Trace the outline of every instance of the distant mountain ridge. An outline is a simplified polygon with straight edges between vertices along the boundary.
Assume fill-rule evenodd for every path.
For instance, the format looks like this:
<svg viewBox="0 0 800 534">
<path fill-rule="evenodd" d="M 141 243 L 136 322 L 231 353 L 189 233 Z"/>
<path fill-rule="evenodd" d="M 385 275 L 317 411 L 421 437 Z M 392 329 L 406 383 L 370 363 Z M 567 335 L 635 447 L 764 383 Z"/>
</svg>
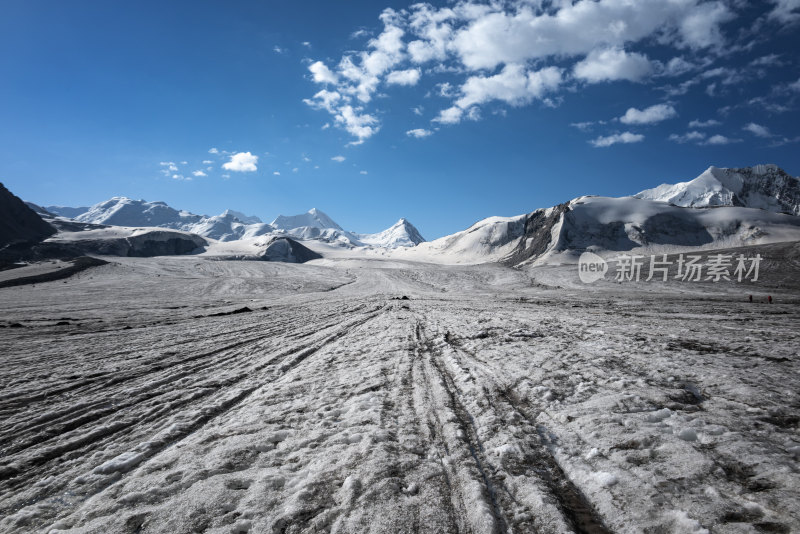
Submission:
<svg viewBox="0 0 800 534">
<path fill-rule="evenodd" d="M 800 179 L 793 177 L 774 164 L 767 164 L 741 168 L 720 168 L 712 166 L 692 181 L 663 185 L 635 194 L 636 198 L 666 202 L 679 206 L 688 207 L 733 206 L 754 208 L 800 215 Z"/>
<path fill-rule="evenodd" d="M 386 230 L 375 234 L 359 234 L 346 231 L 324 212 L 314 208 L 305 213 L 291 216 L 278 215 L 272 223 L 264 223 L 257 217 L 229 209 L 217 216 L 198 215 L 187 211 L 174 209 L 162 201 L 135 200 L 125 197 L 114 197 L 87 208 L 74 208 L 59 206 L 37 207 L 40 214 L 45 216 L 49 213 L 81 222 L 102 225 L 137 227 L 161 227 L 193 233 L 220 241 L 232 241 L 270 235 L 280 236 L 284 235 L 303 240 L 315 240 L 331 244 L 348 247 L 368 246 L 390 248 L 414 246 L 425 241 L 418 230 L 404 218 Z"/>
</svg>

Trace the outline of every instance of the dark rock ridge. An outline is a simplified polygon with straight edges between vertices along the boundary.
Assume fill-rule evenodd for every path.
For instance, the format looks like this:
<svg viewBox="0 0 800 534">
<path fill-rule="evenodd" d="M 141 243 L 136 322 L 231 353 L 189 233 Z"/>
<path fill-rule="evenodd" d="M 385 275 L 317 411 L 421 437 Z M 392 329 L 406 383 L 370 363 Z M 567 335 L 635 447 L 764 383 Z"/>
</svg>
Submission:
<svg viewBox="0 0 800 534">
<path fill-rule="evenodd" d="M 20 199 L 7 190 L 4 185 L 0 182 L 0 248 L 13 244 L 30 243 L 36 243 L 54 234 L 56 230 L 31 209 Z"/>
<path fill-rule="evenodd" d="M 523 235 L 516 248 L 503 262 L 508 265 L 516 265 L 545 253 L 552 241 L 552 232 L 554 227 L 565 213 L 569 211 L 569 202 L 557 205 L 548 213 L 544 210 L 537 210 L 527 215 L 525 219 Z"/>
<path fill-rule="evenodd" d="M 257 255 L 241 255 L 217 256 L 213 259 L 222 260 L 251 260 L 270 261 L 290 263 L 304 263 L 311 260 L 323 258 L 322 256 L 306 247 L 297 241 L 287 237 L 273 237 L 267 245 L 263 252 Z"/>
<path fill-rule="evenodd" d="M 321 258 L 322 256 L 306 247 L 298 242 L 290 238 L 275 238 L 267 247 L 261 258 L 268 261 L 277 261 L 293 263 L 303 263 L 315 259 Z"/>
<path fill-rule="evenodd" d="M 45 255 L 52 257 L 58 256 L 67 257 L 90 254 L 132 257 L 148 257 L 189 254 L 209 244 L 200 236 L 175 231 L 163 230 L 155 230 L 129 237 L 92 239 L 69 241 L 57 241 L 44 243 L 36 247 L 37 251 Z"/>
</svg>

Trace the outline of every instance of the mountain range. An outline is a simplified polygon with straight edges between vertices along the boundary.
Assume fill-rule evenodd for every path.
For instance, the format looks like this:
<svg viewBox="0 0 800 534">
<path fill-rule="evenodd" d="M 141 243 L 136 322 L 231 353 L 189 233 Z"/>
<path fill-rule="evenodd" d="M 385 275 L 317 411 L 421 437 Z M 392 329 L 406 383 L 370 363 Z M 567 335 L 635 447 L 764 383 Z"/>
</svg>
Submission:
<svg viewBox="0 0 800 534">
<path fill-rule="evenodd" d="M 288 216 L 280 215 L 268 224 L 253 216 L 248 216 L 233 210 L 228 210 L 217 216 L 198 215 L 187 211 L 175 209 L 163 202 L 155 201 L 136 200 L 125 197 L 114 197 L 106 201 L 84 208 L 57 206 L 41 207 L 28 203 L 33 209 L 43 215 L 65 217 L 78 222 L 93 224 L 132 227 L 159 227 L 182 231 L 221 241 L 233 241 L 269 235 L 286 235 L 304 240 L 315 240 L 346 247 L 357 247 L 368 246 L 384 248 L 409 247 L 425 241 L 421 234 L 410 222 L 403 218 L 386 230 L 373 234 L 360 234 L 346 231 L 321 210 L 314 208 L 303 214 Z"/>
<path fill-rule="evenodd" d="M 639 198 L 665 202 L 684 207 L 732 206 L 755 208 L 778 212 L 800 215 L 800 179 L 791 176 L 774 164 L 767 164 L 744 168 L 719 168 L 712 166 L 696 178 L 690 181 L 673 184 L 663 184 L 655 188 L 646 190 L 633 196 Z"/>
<path fill-rule="evenodd" d="M 86 230 L 122 240 L 127 235 L 121 227 L 131 227 L 127 232 L 164 229 L 212 239 L 204 248 L 204 255 L 230 258 L 267 257 L 266 248 L 277 248 L 276 239 L 286 240 L 279 247 L 308 247 L 310 252 L 294 256 L 310 257 L 311 253 L 323 255 L 348 250 L 380 253 L 401 259 L 447 263 L 499 262 L 515 266 L 545 262 L 572 261 L 575 255 L 585 251 L 674 250 L 688 248 L 708 248 L 800 240 L 800 181 L 775 165 L 759 165 L 735 169 L 711 167 L 692 181 L 661 185 L 628 197 L 617 198 L 584 196 L 556 206 L 512 217 L 488 217 L 465 230 L 427 243 L 410 221 L 402 219 L 386 230 L 373 234 L 362 234 L 346 231 L 324 212 L 314 208 L 303 214 L 277 217 L 270 223 L 229 209 L 217 216 L 198 215 L 173 208 L 164 203 L 116 197 L 87 208 L 29 205 L 62 231 L 49 241 L 73 242 L 86 238 Z M 161 232 L 159 239 L 187 240 L 186 248 L 200 242 Z M 80 232 L 71 230 L 70 224 L 81 224 Z M 118 229 L 102 231 L 105 226 Z"/>
</svg>

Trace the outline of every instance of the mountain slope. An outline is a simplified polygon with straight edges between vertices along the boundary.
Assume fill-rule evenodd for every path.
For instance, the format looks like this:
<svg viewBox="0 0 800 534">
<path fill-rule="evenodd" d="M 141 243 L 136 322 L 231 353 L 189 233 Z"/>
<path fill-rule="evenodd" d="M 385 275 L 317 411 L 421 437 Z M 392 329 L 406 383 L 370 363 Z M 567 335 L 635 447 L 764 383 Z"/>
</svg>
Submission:
<svg viewBox="0 0 800 534">
<path fill-rule="evenodd" d="M 412 260 L 470 264 L 498 262 L 513 266 L 546 262 L 572 261 L 583 251 L 653 253 L 660 251 L 718 248 L 800 240 L 800 217 L 757 209 L 740 207 L 687 208 L 639 198 L 580 197 L 567 203 L 514 217 L 493 217 L 480 221 L 468 229 L 407 250 L 397 250 L 394 257 Z"/>
<path fill-rule="evenodd" d="M 288 230 L 304 227 L 323 229 L 333 229 L 343 231 L 341 227 L 322 211 L 313 208 L 306 213 L 298 215 L 290 216 L 279 215 L 271 224 L 274 227 L 279 229 Z"/>
<path fill-rule="evenodd" d="M 55 229 L 46 222 L 20 199 L 14 195 L 0 182 L 0 248 L 10 244 L 19 243 L 32 243 L 40 241 L 55 233 Z"/>
<path fill-rule="evenodd" d="M 86 223 L 133 227 L 140 226 L 158 226 L 179 229 L 178 226 L 185 226 L 199 222 L 204 217 L 186 212 L 177 210 L 160 201 L 152 202 L 141 200 L 135 200 L 125 197 L 114 197 L 106 201 L 96 204 L 87 211 L 75 217 L 77 221 Z"/>
<path fill-rule="evenodd" d="M 92 208 L 88 206 L 80 207 L 54 206 L 46 206 L 41 207 L 46 211 L 55 215 L 68 218 L 73 219 L 89 211 Z"/>
<path fill-rule="evenodd" d="M 384 231 L 373 234 L 357 234 L 359 241 L 365 245 L 388 248 L 407 247 L 412 247 L 424 242 L 425 240 L 417 229 L 408 221 L 402 217 L 398 222 Z"/>
<path fill-rule="evenodd" d="M 666 202 L 686 207 L 729 206 L 747 207 L 800 215 L 800 179 L 791 176 L 775 165 L 769 164 L 743 168 L 724 168 L 710 167 L 694 180 L 673 184 L 663 184 L 655 188 L 646 190 L 634 195 L 638 198 Z"/>
</svg>

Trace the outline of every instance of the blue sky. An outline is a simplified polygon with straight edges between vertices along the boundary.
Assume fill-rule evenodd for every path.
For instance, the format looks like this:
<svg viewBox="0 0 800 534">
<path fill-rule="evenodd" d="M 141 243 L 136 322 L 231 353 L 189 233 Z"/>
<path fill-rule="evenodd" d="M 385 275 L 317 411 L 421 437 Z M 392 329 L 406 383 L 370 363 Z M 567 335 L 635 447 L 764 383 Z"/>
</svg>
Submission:
<svg viewBox="0 0 800 534">
<path fill-rule="evenodd" d="M 268 220 L 318 207 L 350 231 L 375 232 L 406 216 L 429 239 L 457 231 L 486 216 L 522 214 L 585 194 L 625 195 L 666 182 L 692 179 L 710 165 L 733 167 L 775 162 L 793 175 L 800 175 L 800 38 L 800 0 L 749 2 L 738 0 L 616 0 L 401 3 L 397 2 L 157 2 L 55 1 L 5 0 L 0 21 L 0 181 L 24 199 L 46 205 L 90 205 L 116 195 L 156 200 L 197 213 L 216 214 L 230 207 Z"/>
</svg>

